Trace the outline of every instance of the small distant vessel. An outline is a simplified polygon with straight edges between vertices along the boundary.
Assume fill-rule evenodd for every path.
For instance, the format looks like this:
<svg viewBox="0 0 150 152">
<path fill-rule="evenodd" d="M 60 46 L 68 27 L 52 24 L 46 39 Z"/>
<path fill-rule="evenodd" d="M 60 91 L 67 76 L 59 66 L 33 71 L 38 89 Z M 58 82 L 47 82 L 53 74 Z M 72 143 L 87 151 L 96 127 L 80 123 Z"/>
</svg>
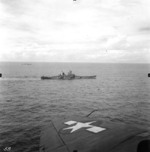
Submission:
<svg viewBox="0 0 150 152">
<path fill-rule="evenodd" d="M 0 73 L 0 77 L 2 77 L 2 73 Z"/>
<path fill-rule="evenodd" d="M 72 74 L 72 71 L 69 71 L 67 75 L 63 72 L 62 74 L 55 76 L 42 76 L 41 79 L 44 80 L 48 79 L 53 80 L 67 80 L 82 79 L 95 79 L 96 77 L 96 75 L 88 76 L 78 76 L 74 74 Z"/>
<path fill-rule="evenodd" d="M 33 64 L 30 63 L 24 63 L 21 65 L 27 65 L 28 66 Z"/>
<path fill-rule="evenodd" d="M 148 77 L 150 77 L 150 73 L 148 73 Z"/>
</svg>

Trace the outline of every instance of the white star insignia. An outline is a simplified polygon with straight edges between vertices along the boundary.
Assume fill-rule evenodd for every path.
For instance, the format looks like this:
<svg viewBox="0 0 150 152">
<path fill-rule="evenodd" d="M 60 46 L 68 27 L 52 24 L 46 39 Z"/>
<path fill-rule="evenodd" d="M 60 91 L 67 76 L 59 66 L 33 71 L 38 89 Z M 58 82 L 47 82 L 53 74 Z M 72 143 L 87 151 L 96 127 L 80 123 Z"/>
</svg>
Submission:
<svg viewBox="0 0 150 152">
<path fill-rule="evenodd" d="M 74 126 L 69 127 L 62 129 L 65 130 L 71 129 L 70 133 L 72 133 L 82 128 L 88 128 L 85 130 L 95 133 L 97 133 L 102 131 L 106 129 L 104 128 L 103 128 L 92 125 L 91 124 L 95 122 L 95 121 L 83 123 L 81 122 L 71 121 L 66 122 L 64 123 L 68 125 L 72 125 Z M 74 125 L 72 124 L 76 124 Z"/>
</svg>

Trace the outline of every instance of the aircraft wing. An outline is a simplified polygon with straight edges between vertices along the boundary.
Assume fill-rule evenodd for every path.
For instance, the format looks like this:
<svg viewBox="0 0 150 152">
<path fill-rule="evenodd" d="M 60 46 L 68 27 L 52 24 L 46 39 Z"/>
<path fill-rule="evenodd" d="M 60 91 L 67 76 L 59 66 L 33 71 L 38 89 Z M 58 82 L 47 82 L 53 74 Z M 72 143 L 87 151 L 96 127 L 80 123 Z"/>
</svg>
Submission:
<svg viewBox="0 0 150 152">
<path fill-rule="evenodd" d="M 76 117 L 78 118 L 64 119 L 58 119 L 50 122 L 49 125 L 44 128 L 41 133 L 40 148 L 40 152 L 128 152 L 135 152 L 137 151 L 137 147 L 140 142 L 144 140 L 150 139 L 150 134 L 147 129 L 141 129 L 125 125 L 124 123 L 104 122 L 99 120 L 95 120 L 88 117 L 81 117 L 83 118 Z"/>
</svg>

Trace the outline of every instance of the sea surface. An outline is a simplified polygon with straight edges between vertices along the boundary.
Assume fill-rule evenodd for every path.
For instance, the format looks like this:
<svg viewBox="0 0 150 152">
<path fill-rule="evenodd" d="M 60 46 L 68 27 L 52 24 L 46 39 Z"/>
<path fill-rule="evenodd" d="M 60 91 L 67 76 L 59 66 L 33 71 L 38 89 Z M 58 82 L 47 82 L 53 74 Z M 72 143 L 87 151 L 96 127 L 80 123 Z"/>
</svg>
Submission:
<svg viewBox="0 0 150 152">
<path fill-rule="evenodd" d="M 150 64 L 111 64 L 89 63 L 22 63 L 0 62 L 0 72 L 3 76 L 0 80 L 0 148 L 1 152 L 5 147 L 11 147 L 11 152 L 36 152 L 39 150 L 40 132 L 43 127 L 49 123 L 51 119 L 55 118 L 73 116 L 85 116 L 95 109 L 99 109 L 97 116 L 98 119 L 121 122 L 146 128 L 150 126 L 150 78 L 148 78 L 148 73 L 150 73 Z M 71 70 L 77 75 L 97 75 L 97 79 L 79 80 L 41 80 L 40 77 L 44 75 L 50 76 L 57 75 L 63 71 L 66 73 Z"/>
</svg>

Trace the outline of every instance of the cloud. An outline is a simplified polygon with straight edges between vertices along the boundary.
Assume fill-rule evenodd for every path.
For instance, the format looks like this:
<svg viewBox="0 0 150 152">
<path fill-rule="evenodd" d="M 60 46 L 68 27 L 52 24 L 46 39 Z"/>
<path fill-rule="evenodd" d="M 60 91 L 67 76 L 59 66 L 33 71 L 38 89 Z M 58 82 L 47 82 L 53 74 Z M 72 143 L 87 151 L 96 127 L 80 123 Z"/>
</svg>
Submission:
<svg viewBox="0 0 150 152">
<path fill-rule="evenodd" d="M 143 34 L 150 34 L 150 26 L 146 26 L 139 28 L 139 32 Z"/>
<path fill-rule="evenodd" d="M 116 0 L 112 1 L 108 0 L 81 0 L 74 2 L 70 0 L 63 1 L 59 0 L 50 0 L 52 1 L 44 0 L 32 0 L 28 1 L 24 0 L 0 0 L 0 27 L 1 31 L 0 40 L 2 42 L 0 45 L 1 52 L 0 53 L 0 60 L 27 61 L 70 61 L 74 61 L 78 62 L 82 61 L 91 62 L 95 61 L 100 62 L 141 62 L 150 62 L 150 61 L 146 60 L 145 51 L 150 50 L 149 39 L 150 39 L 148 34 L 150 30 L 149 26 L 150 12 L 150 4 L 149 0 L 141 1 L 143 0 Z M 105 53 L 107 49 L 109 53 Z M 134 57 L 133 61 L 132 53 Z"/>
</svg>

